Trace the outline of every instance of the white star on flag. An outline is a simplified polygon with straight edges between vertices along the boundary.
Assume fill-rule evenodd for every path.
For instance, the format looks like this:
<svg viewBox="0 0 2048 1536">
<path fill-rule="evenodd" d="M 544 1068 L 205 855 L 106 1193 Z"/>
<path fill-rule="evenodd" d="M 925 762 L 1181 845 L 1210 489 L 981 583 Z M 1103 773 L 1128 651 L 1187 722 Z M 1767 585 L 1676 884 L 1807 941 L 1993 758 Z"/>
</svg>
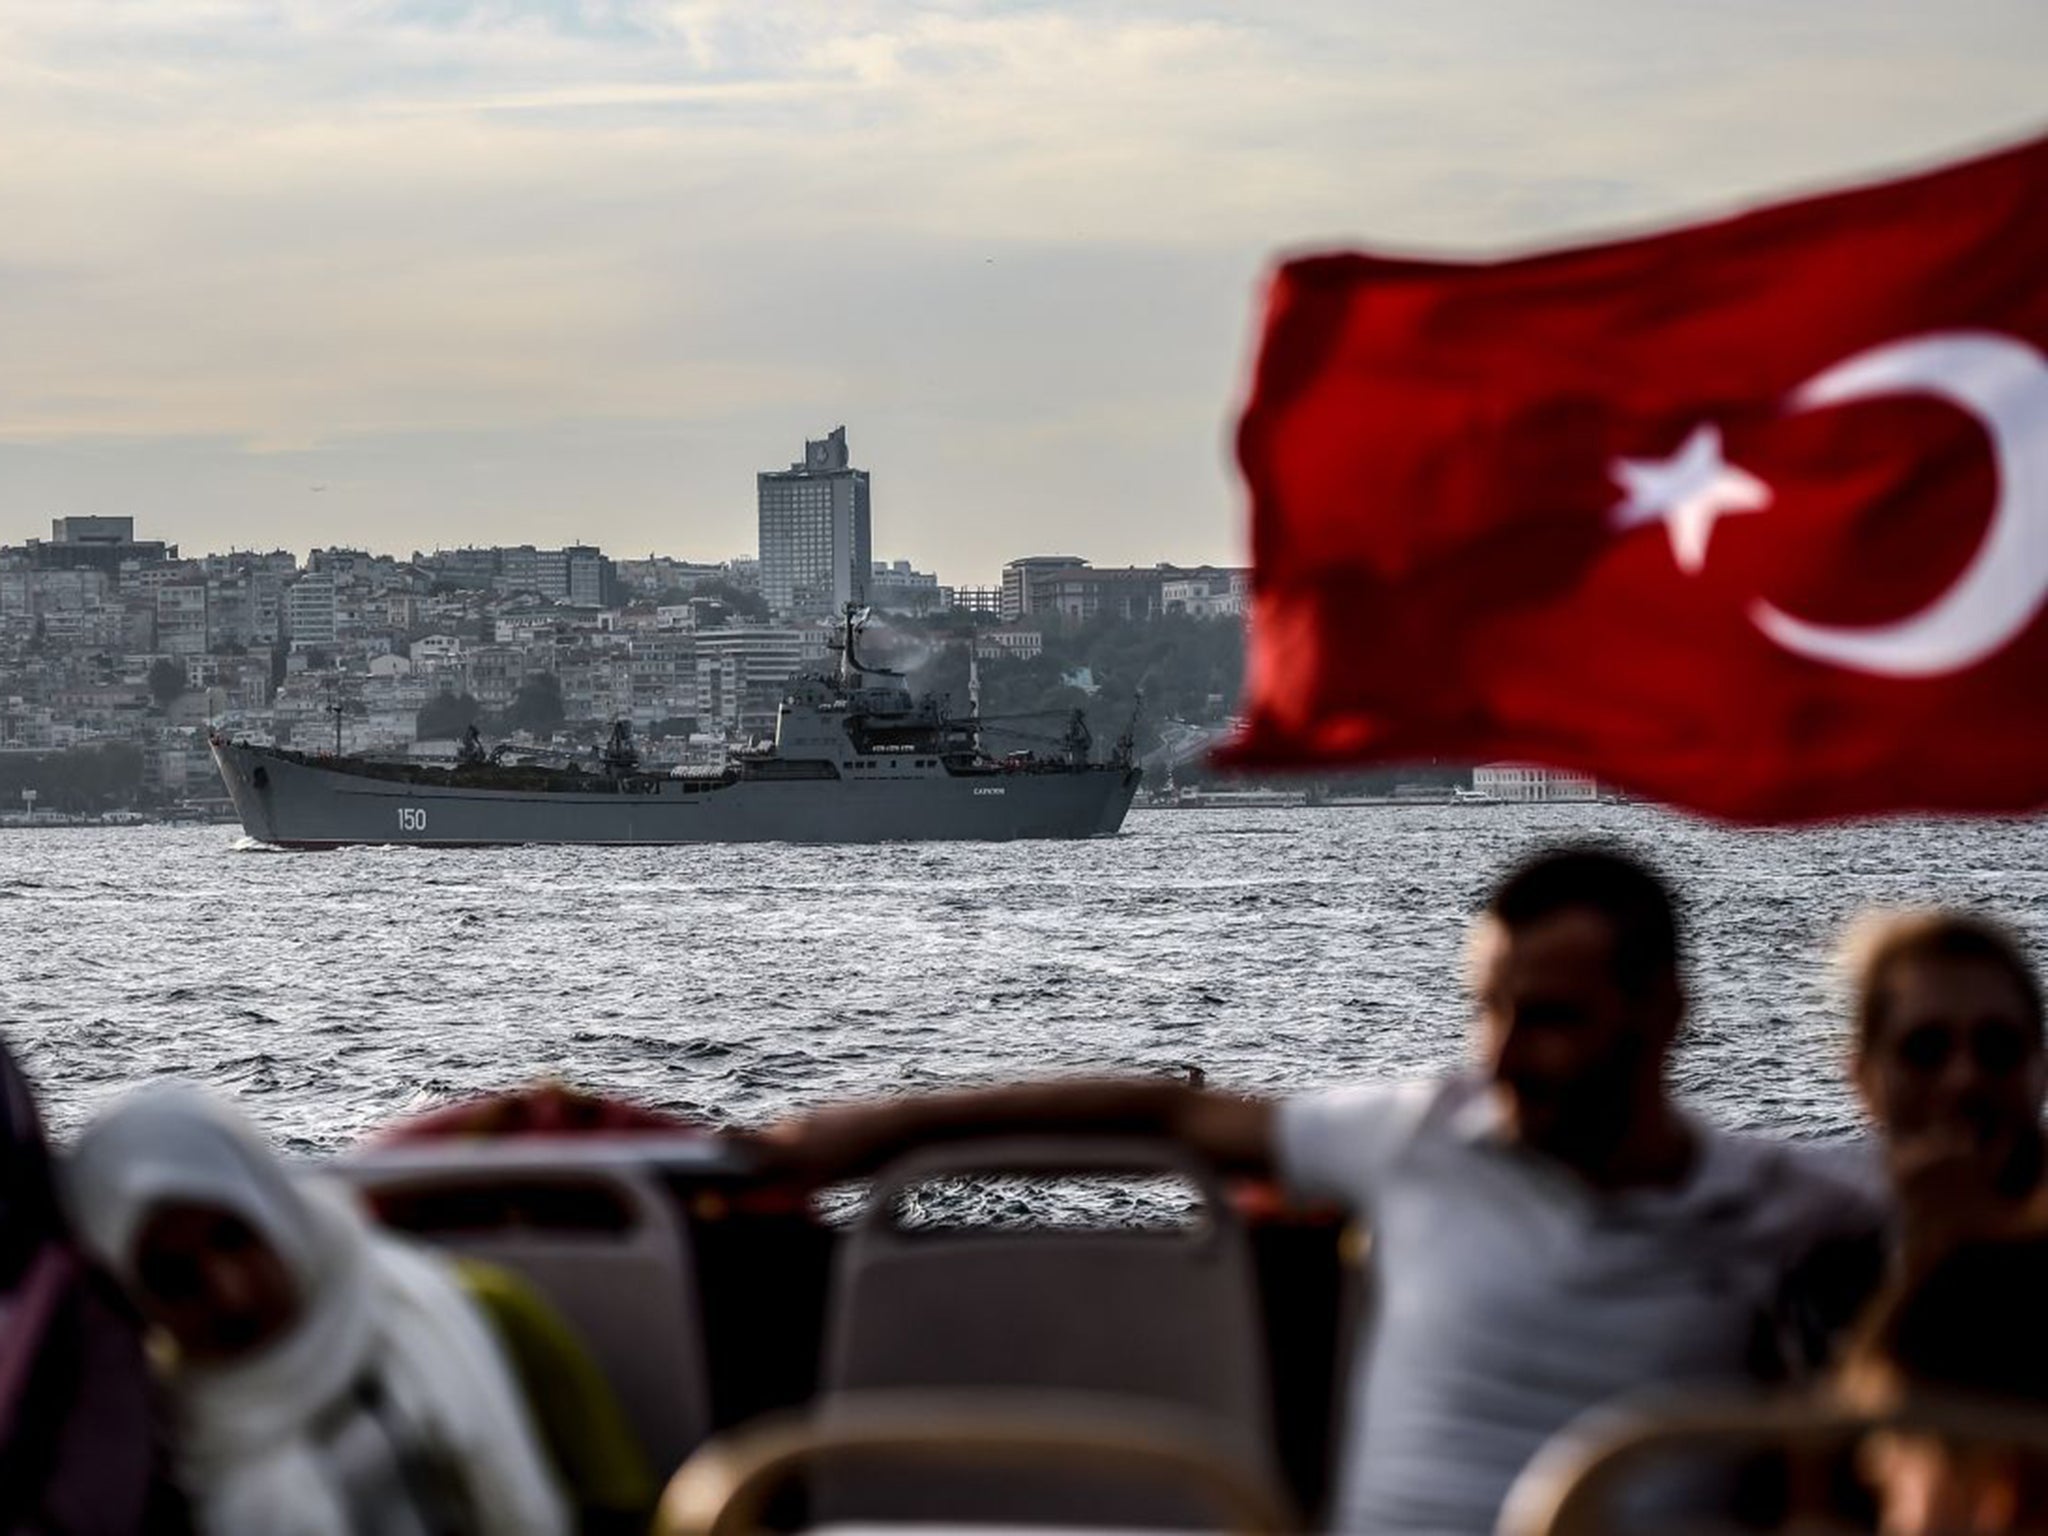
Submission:
<svg viewBox="0 0 2048 1536">
<path fill-rule="evenodd" d="M 1770 487 L 1748 472 L 1724 461 L 1720 428 L 1705 423 L 1695 428 L 1674 455 L 1664 460 L 1616 459 L 1610 471 L 1627 491 L 1626 499 L 1611 510 L 1614 527 L 1625 529 L 1658 522 L 1664 522 L 1676 564 L 1690 575 L 1704 566 L 1707 546 L 1717 521 L 1723 514 L 1760 511 L 1771 503 Z"/>
</svg>

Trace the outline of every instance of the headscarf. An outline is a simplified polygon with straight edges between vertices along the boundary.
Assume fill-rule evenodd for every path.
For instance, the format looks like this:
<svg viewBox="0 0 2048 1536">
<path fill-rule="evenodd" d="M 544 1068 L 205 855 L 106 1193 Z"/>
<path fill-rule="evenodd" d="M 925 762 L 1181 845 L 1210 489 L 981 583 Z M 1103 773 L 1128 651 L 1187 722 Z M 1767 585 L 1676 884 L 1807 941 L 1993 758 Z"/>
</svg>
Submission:
<svg viewBox="0 0 2048 1536">
<path fill-rule="evenodd" d="M 238 1115 L 194 1090 L 164 1087 L 137 1094 L 90 1128 L 78 1143 L 70 1169 L 74 1211 L 85 1241 L 119 1276 L 136 1285 L 136 1240 L 154 1210 L 172 1202 L 225 1211 L 239 1217 L 275 1252 L 296 1285 L 299 1314 L 281 1336 L 230 1362 L 181 1365 L 171 1382 L 182 1438 L 179 1456 L 204 1527 L 223 1536 L 333 1536 L 372 1530 L 540 1535 L 566 1529 L 566 1517 L 511 1377 L 492 1339 L 442 1261 L 373 1232 L 345 1192 L 313 1177 L 294 1179 Z"/>
<path fill-rule="evenodd" d="M 170 1511 L 176 1497 L 161 1479 L 161 1450 L 138 1324 L 109 1284 L 80 1261 L 60 1204 L 50 1151 L 28 1082 L 5 1047 L 0 1045 L 0 1528 L 10 1531 L 137 1532 Z"/>
</svg>

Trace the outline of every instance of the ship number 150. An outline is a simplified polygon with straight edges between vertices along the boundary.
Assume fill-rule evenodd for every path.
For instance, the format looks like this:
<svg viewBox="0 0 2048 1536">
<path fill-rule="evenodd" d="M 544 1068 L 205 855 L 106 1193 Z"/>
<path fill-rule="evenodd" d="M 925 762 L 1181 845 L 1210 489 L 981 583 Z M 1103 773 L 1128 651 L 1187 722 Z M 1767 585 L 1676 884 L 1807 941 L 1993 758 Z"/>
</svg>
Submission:
<svg viewBox="0 0 2048 1536">
<path fill-rule="evenodd" d="M 399 831 L 406 833 L 421 833 L 427 829 L 427 813 L 424 807 L 403 806 L 396 809 Z"/>
</svg>

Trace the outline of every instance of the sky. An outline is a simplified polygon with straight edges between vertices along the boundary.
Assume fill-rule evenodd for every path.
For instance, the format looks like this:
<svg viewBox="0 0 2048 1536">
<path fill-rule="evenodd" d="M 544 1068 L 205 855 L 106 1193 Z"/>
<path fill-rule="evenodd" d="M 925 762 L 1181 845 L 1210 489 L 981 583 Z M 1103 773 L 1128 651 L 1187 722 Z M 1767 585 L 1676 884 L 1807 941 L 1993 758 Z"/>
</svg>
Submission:
<svg viewBox="0 0 2048 1536">
<path fill-rule="evenodd" d="M 1023 553 L 1074 553 L 1104 564 L 1243 560 L 1243 505 L 1228 446 L 1252 351 L 1262 280 L 1282 254 L 1343 247 L 1474 257 L 1644 230 L 2048 132 L 2048 5 L 2041 0 L 1319 0 L 886 4 L 757 0 L 0 0 L 0 544 L 45 535 L 55 515 L 123 514 L 188 552 L 343 544 L 397 552 L 473 543 L 598 543 L 615 555 L 724 559 L 755 547 L 754 479 L 839 423 L 873 481 L 875 553 L 978 585 Z"/>
</svg>

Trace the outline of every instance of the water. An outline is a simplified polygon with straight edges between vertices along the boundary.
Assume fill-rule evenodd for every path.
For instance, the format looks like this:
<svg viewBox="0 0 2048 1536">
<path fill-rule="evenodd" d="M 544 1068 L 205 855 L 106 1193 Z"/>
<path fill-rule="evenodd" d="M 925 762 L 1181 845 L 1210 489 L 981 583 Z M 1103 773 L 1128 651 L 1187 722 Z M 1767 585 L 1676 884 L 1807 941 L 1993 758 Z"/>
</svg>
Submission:
<svg viewBox="0 0 2048 1536">
<path fill-rule="evenodd" d="M 332 1149 L 398 1114 L 547 1074 L 721 1123 L 755 1124 L 833 1098 L 1060 1071 L 1162 1071 L 1198 1063 L 1218 1088 L 1270 1091 L 1433 1073 L 1462 1059 L 1468 1026 L 1459 973 L 1467 918 L 1501 867 L 1534 844 L 1588 831 L 1614 836 L 1660 864 L 1687 892 L 1696 942 L 1695 1013 L 1676 1068 L 1681 1092 L 1718 1123 L 1813 1138 L 1849 1133 L 1857 1115 L 1842 1082 L 1843 1014 L 1826 958 L 1844 920 L 1867 902 L 1975 902 L 2008 917 L 2048 959 L 2048 820 L 1885 824 L 1777 834 L 1732 833 L 1641 806 L 1135 812 L 1120 839 L 1059 844 L 424 851 L 390 848 L 293 855 L 248 847 L 232 828 L 26 831 L 0 835 L 0 1028 L 37 1079 L 53 1127 L 67 1134 L 125 1088 L 159 1077 L 193 1078 L 232 1094 L 286 1147 Z"/>
</svg>

